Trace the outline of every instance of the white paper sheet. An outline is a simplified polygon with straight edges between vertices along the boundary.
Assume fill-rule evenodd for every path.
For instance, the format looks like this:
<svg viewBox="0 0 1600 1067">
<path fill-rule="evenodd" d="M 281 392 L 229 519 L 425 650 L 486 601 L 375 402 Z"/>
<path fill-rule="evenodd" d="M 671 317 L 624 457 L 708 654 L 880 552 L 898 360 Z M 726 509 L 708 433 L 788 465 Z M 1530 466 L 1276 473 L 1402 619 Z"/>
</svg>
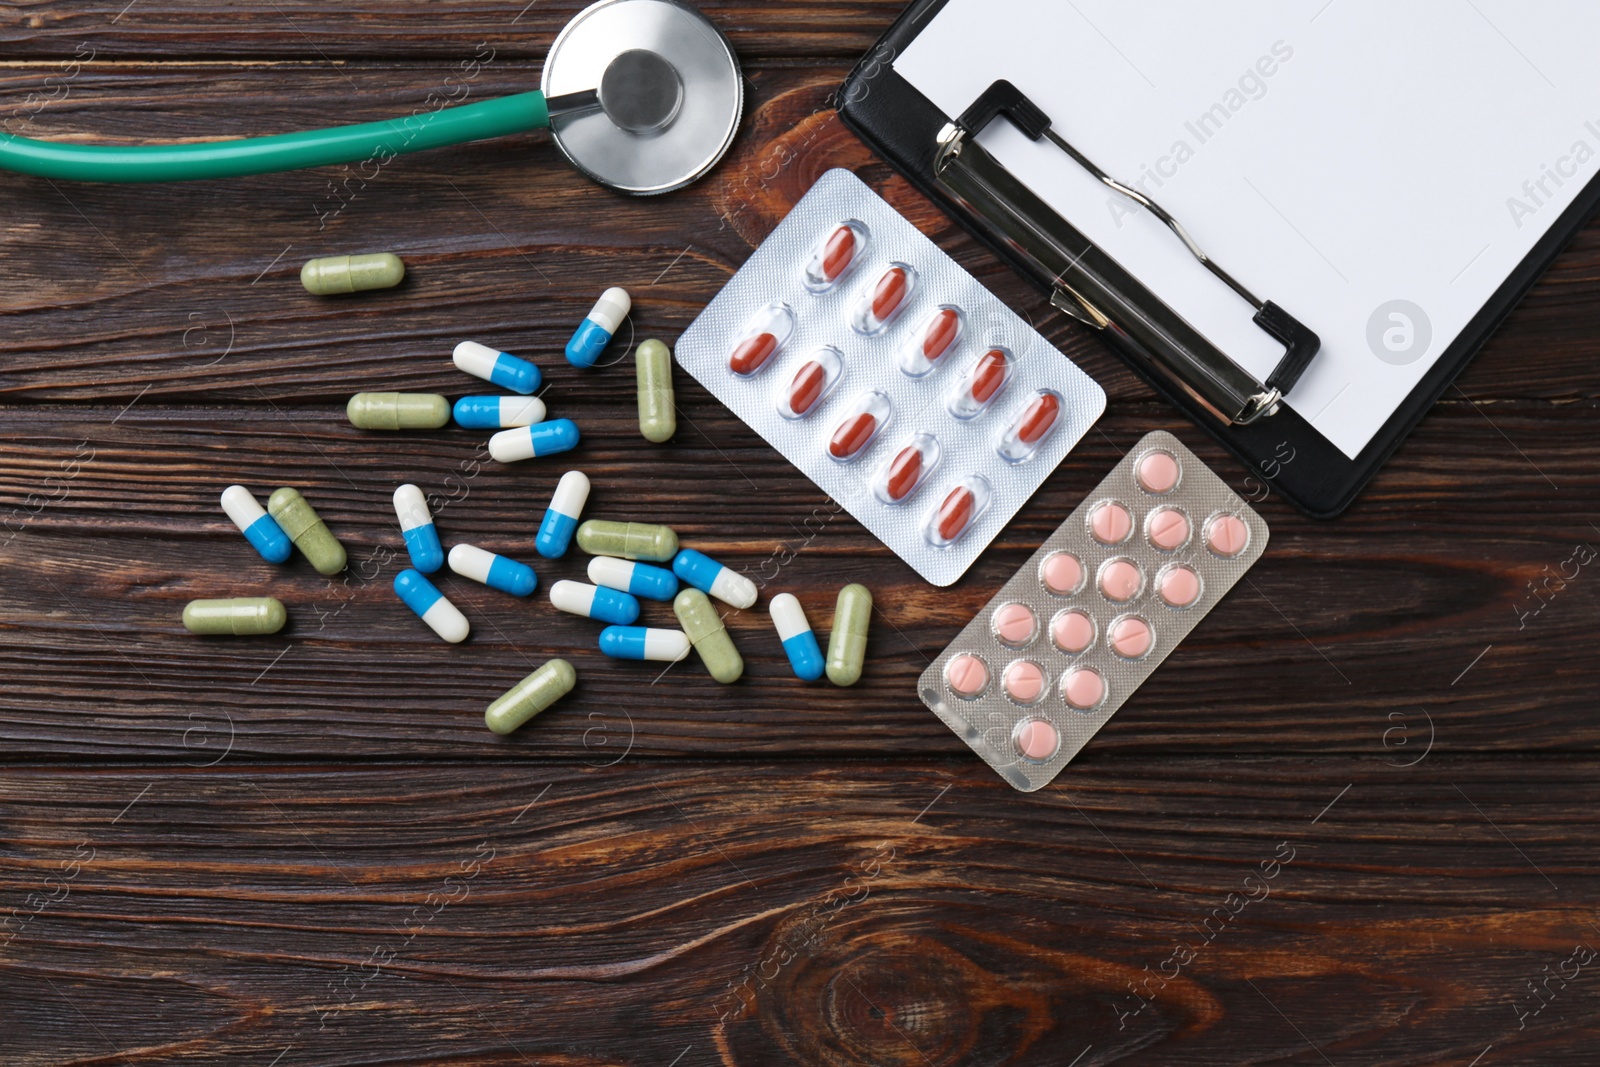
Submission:
<svg viewBox="0 0 1600 1067">
<path fill-rule="evenodd" d="M 960 115 L 994 80 L 1007 77 L 1051 116 L 1056 130 L 1110 174 L 1142 188 L 1183 222 L 1204 249 L 1258 296 L 1278 303 L 1322 336 L 1323 349 L 1288 401 L 1344 454 L 1354 457 L 1600 167 L 1600 4 L 1563 0 L 1532 4 L 1503 0 L 1151 0 L 951 0 L 894 67 L 948 115 Z M 1250 307 L 1200 266 L 1158 220 L 1100 184 L 1048 142 L 1030 143 L 1009 122 L 997 121 L 979 140 L 1011 171 L 1240 364 L 1264 379 L 1283 351 L 1252 323 Z"/>
</svg>

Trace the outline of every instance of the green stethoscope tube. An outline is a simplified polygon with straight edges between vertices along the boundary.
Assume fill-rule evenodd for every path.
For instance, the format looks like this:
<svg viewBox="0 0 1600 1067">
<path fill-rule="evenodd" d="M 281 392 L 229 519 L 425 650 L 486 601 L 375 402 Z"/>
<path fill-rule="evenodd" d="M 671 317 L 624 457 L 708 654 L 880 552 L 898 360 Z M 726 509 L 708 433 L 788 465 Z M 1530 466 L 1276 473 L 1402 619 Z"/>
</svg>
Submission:
<svg viewBox="0 0 1600 1067">
<path fill-rule="evenodd" d="M 149 146 L 98 146 L 55 143 L 16 137 L 0 137 L 0 169 L 67 181 L 138 183 L 216 179 L 346 163 L 498 137 L 548 127 L 550 116 L 544 93 L 535 91 L 403 118 L 321 130 L 229 141 Z"/>
</svg>

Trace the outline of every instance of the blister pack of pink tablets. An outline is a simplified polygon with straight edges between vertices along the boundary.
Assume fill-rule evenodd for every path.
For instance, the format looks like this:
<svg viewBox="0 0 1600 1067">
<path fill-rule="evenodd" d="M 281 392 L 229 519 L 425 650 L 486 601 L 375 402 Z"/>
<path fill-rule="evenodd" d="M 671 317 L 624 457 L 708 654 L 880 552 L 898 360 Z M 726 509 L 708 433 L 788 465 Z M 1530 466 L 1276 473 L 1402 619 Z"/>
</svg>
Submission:
<svg viewBox="0 0 1600 1067">
<path fill-rule="evenodd" d="M 1018 790 L 1033 792 L 1051 781 L 1261 556 L 1270 536 L 1262 519 L 1171 434 L 1158 431 L 1145 436 L 921 676 L 918 690 L 924 702 L 984 760 Z"/>
<path fill-rule="evenodd" d="M 1101 387 L 847 170 L 835 169 L 824 175 L 678 341 L 676 361 L 928 581 L 945 587 L 959 578 L 1102 414 L 1106 400 Z"/>
</svg>

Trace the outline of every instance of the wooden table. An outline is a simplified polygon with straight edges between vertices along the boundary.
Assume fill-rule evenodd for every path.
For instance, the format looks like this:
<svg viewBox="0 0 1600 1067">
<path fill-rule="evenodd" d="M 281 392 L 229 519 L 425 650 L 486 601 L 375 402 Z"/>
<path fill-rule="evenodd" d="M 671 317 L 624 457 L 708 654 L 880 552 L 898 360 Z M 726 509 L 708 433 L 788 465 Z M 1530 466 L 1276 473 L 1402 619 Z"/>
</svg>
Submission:
<svg viewBox="0 0 1600 1067">
<path fill-rule="evenodd" d="M 708 1 L 745 63 L 752 101 L 736 151 L 706 182 L 665 199 L 623 200 L 574 175 L 542 134 L 407 157 L 367 175 L 343 168 L 190 186 L 107 187 L 0 176 L 0 525 L 0 736 L 0 1063 L 21 1064 L 1191 1064 L 1593 1064 L 1600 1020 L 1595 807 L 1600 800 L 1596 564 L 1573 570 L 1575 546 L 1599 544 L 1600 228 L 1586 230 L 1346 516 L 1330 523 L 1302 519 L 869 155 L 828 110 L 828 96 L 899 11 L 895 0 Z M 933 590 L 681 372 L 679 434 L 664 448 L 637 436 L 630 364 L 575 373 L 558 350 L 602 287 L 633 290 L 635 336 L 675 339 L 811 182 L 834 165 L 857 171 L 1106 386 L 1109 413 L 956 588 Z M 3 112 L 16 134 L 89 141 L 237 136 L 368 119 L 534 87 L 543 50 L 579 3 L 365 0 L 339 5 L 41 0 L 4 6 Z M 535 358 L 548 372 L 550 408 L 581 423 L 593 514 L 671 523 L 687 542 L 798 595 L 824 627 L 841 584 L 864 581 L 878 597 L 867 676 L 852 691 L 795 682 L 760 607 L 731 622 L 749 669 L 740 685 L 601 660 L 591 624 L 455 580 L 442 584 L 476 624 L 465 647 L 444 647 L 397 603 L 388 585 L 403 559 L 388 497 L 407 479 L 443 496 L 442 531 L 525 558 L 563 461 L 497 467 L 468 431 L 392 436 L 354 431 L 342 409 L 357 390 L 470 391 L 446 358 L 468 336 Z M 1175 431 L 1257 506 L 1274 530 L 1268 555 L 1052 786 L 1028 796 L 1008 788 L 915 698 L 917 674 L 1136 439 L 1156 427 Z M 345 578 L 259 562 L 216 506 L 231 483 L 300 486 L 352 551 Z M 553 654 L 578 665 L 580 690 L 513 738 L 488 734 L 481 712 L 495 696 Z M 270 639 L 198 640 L 178 624 L 189 598 L 269 593 L 290 604 L 291 627 Z M 312 256 L 397 251 L 412 269 L 403 288 L 341 301 L 308 298 L 296 272 Z M 574 558 L 541 567 L 543 584 L 581 571 Z"/>
</svg>

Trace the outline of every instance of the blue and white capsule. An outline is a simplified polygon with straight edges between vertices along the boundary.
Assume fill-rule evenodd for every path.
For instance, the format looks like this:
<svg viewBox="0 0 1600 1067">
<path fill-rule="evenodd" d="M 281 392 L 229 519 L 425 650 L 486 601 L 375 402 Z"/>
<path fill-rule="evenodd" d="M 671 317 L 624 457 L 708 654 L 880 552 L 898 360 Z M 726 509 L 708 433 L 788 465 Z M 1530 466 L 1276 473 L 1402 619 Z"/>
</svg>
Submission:
<svg viewBox="0 0 1600 1067">
<path fill-rule="evenodd" d="M 400 485 L 393 495 L 393 502 L 410 559 L 416 569 L 425 574 L 435 573 L 444 565 L 445 557 L 440 538 L 423 493 L 415 484 Z"/>
<path fill-rule="evenodd" d="M 492 436 L 488 446 L 491 457 L 503 464 L 572 450 L 579 442 L 580 436 L 578 426 L 570 419 L 558 420 L 505 430 Z"/>
<path fill-rule="evenodd" d="M 643 563 L 610 557 L 597 556 L 591 558 L 587 567 L 588 577 L 595 585 L 625 591 L 635 596 L 660 601 L 671 601 L 679 590 L 679 580 L 671 571 Z"/>
<path fill-rule="evenodd" d="M 561 611 L 607 623 L 626 626 L 636 621 L 640 613 L 640 602 L 629 593 L 568 580 L 555 582 L 550 591 L 551 604 Z"/>
<path fill-rule="evenodd" d="M 534 364 L 515 356 L 472 341 L 465 341 L 457 345 L 453 352 L 453 361 L 456 367 L 466 373 L 522 395 L 532 394 L 540 385 L 542 378 L 541 372 Z"/>
<path fill-rule="evenodd" d="M 569 549 L 591 489 L 590 480 L 581 471 L 568 471 L 560 479 L 551 503 L 545 514 L 536 538 L 535 546 L 540 555 L 549 559 L 561 558 Z"/>
<path fill-rule="evenodd" d="M 456 574 L 517 597 L 525 597 L 533 593 L 537 586 L 537 576 L 533 569 L 525 564 L 468 544 L 458 544 L 451 548 L 448 558 L 449 568 Z"/>
<path fill-rule="evenodd" d="M 770 604 L 770 612 L 779 637 L 795 675 L 805 681 L 816 681 L 824 674 L 825 661 L 817 638 L 797 598 L 788 592 L 774 596 Z"/>
<path fill-rule="evenodd" d="M 292 543 L 279 525 L 243 485 L 232 485 L 221 493 L 221 505 L 227 515 L 263 559 L 270 563 L 281 564 L 287 560 L 292 550 Z"/>
<path fill-rule="evenodd" d="M 503 429 L 528 426 L 543 422 L 547 413 L 546 405 L 540 398 L 528 396 L 469 396 L 457 400 L 453 409 L 454 420 L 459 427 L 470 429 Z"/>
<path fill-rule="evenodd" d="M 683 631 L 617 625 L 604 628 L 599 637 L 599 649 L 606 656 L 618 659 L 674 663 L 685 659 L 693 648 L 688 637 Z"/>
<path fill-rule="evenodd" d="M 464 641 L 470 631 L 469 623 L 459 610 L 425 577 L 415 570 L 407 569 L 397 574 L 394 580 L 395 591 L 402 601 L 444 641 L 454 644 Z"/>
<path fill-rule="evenodd" d="M 566 346 L 566 359 L 576 368 L 590 368 L 596 363 L 631 310 L 631 296 L 623 289 L 615 287 L 606 290 L 580 325 Z"/>
<path fill-rule="evenodd" d="M 673 572 L 686 583 L 738 609 L 745 609 L 754 605 L 758 597 L 758 589 L 751 580 L 704 555 L 691 549 L 684 549 L 677 554 L 672 563 Z"/>
</svg>

